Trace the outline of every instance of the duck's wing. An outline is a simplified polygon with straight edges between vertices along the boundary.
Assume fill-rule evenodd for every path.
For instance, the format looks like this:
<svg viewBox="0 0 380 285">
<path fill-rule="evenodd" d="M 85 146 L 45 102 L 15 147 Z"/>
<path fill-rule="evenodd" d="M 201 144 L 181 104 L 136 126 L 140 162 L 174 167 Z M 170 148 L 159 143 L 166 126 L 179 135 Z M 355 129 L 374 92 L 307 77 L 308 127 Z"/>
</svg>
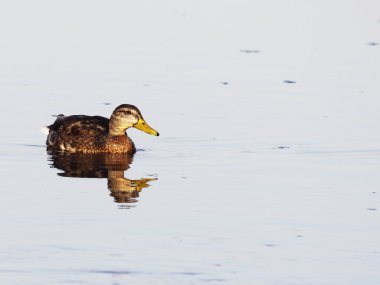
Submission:
<svg viewBox="0 0 380 285">
<path fill-rule="evenodd" d="M 108 132 L 109 124 L 109 119 L 104 117 L 98 116 L 75 115 L 67 116 L 59 115 L 53 124 L 48 127 L 50 131 L 63 131 L 67 132 L 72 135 L 89 134 L 91 133 L 96 134 L 102 134 Z"/>
<path fill-rule="evenodd" d="M 48 126 L 49 130 L 49 134 L 47 140 L 48 146 L 55 146 L 60 145 L 63 143 L 74 143 L 80 138 L 84 141 L 87 139 L 99 137 L 104 136 L 108 133 L 109 127 L 109 119 L 104 117 L 97 116 L 73 115 L 71 116 L 58 116 L 54 123 L 52 125 Z"/>
</svg>

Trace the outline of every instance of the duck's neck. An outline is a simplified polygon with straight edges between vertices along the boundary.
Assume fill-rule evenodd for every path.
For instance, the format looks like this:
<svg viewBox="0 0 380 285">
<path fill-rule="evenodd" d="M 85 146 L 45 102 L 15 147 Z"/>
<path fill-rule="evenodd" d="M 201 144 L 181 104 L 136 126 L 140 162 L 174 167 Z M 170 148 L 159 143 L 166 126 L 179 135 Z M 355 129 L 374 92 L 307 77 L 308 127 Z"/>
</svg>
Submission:
<svg viewBox="0 0 380 285">
<path fill-rule="evenodd" d="M 114 136 L 119 136 L 126 135 L 126 131 L 129 127 L 128 125 L 126 128 L 125 124 L 121 124 L 120 120 L 115 119 L 112 115 L 111 118 L 109 122 L 109 135 Z"/>
</svg>

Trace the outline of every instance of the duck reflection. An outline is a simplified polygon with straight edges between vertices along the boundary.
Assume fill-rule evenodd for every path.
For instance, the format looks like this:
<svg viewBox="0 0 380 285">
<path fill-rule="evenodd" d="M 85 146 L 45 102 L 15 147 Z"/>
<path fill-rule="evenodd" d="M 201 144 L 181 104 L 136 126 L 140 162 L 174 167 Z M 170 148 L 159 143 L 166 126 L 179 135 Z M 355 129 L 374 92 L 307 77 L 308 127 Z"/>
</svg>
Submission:
<svg viewBox="0 0 380 285">
<path fill-rule="evenodd" d="M 111 154 L 107 153 L 95 154 L 66 153 L 62 152 L 48 152 L 51 167 L 64 171 L 57 175 L 65 177 L 90 178 L 107 178 L 108 189 L 111 191 L 110 196 L 114 197 L 114 201 L 117 203 L 133 203 L 137 202 L 137 198 L 142 189 L 151 186 L 147 183 L 154 180 L 158 178 L 144 178 L 136 180 L 132 180 L 124 177 L 124 172 L 129 169 L 133 159 L 133 155 L 127 154 Z"/>
</svg>

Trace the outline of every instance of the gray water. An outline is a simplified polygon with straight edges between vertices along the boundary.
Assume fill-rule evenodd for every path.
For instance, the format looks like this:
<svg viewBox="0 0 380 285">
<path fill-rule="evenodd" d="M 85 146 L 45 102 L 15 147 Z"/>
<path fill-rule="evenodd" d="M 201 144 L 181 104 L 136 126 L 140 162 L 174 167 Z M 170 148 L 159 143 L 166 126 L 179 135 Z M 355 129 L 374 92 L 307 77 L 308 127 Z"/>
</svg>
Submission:
<svg viewBox="0 0 380 285">
<path fill-rule="evenodd" d="M 0 111 L 0 171 L 2 180 L 0 206 L 0 284 L 332 284 L 377 284 L 380 277 L 379 210 L 380 122 L 378 73 L 379 53 L 379 6 L 376 2 L 323 2 L 271 1 L 266 4 L 246 1 L 136 3 L 68 2 L 63 3 L 24 1 L 20 4 L 7 2 L 1 10 L 0 81 L 1 104 Z M 127 130 L 139 150 L 133 157 L 91 156 L 47 153 L 45 146 L 45 136 L 39 132 L 40 127 L 51 124 L 57 114 L 83 114 L 109 117 L 114 108 L 124 102 L 138 106 L 147 122 L 160 133 L 160 137 L 150 136 L 137 130 Z"/>
</svg>

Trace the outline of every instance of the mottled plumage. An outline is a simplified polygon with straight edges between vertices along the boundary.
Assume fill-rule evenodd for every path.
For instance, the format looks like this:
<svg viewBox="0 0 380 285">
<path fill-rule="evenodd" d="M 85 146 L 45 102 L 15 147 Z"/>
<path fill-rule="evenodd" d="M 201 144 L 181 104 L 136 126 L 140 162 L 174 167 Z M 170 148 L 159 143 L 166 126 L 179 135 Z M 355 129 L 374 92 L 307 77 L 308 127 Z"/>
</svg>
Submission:
<svg viewBox="0 0 380 285">
<path fill-rule="evenodd" d="M 123 104 L 116 108 L 112 114 L 110 119 L 104 117 L 98 116 L 75 115 L 69 116 L 59 115 L 56 120 L 52 125 L 48 126 L 49 132 L 46 142 L 49 150 L 63 150 L 71 152 L 96 153 L 133 153 L 137 150 L 132 140 L 127 136 L 126 131 L 129 127 L 134 127 L 150 134 L 158 136 L 159 134 L 146 123 L 143 118 L 140 111 L 134 105 Z"/>
</svg>

